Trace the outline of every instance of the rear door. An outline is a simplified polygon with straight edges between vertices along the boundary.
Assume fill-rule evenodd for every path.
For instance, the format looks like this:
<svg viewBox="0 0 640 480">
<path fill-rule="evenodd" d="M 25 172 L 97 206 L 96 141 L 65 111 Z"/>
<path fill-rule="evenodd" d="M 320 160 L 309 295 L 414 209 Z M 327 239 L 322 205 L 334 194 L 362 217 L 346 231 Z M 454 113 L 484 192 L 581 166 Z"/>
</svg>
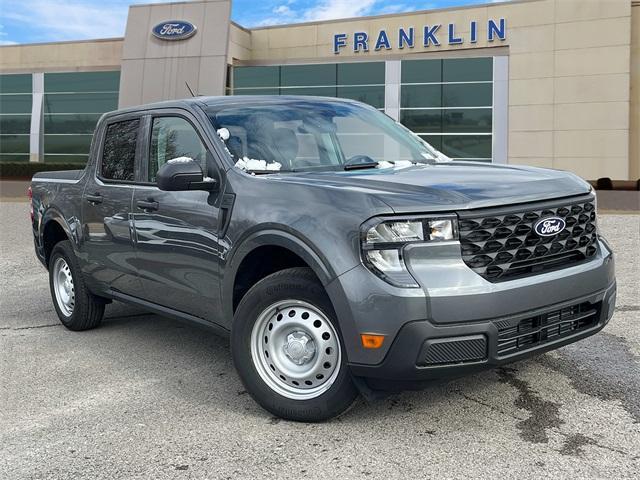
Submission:
<svg viewBox="0 0 640 480">
<path fill-rule="evenodd" d="M 140 116 L 127 116 L 110 118 L 99 130 L 98 135 L 97 152 L 95 156 L 96 167 L 85 185 L 82 198 L 82 211 L 83 241 L 80 251 L 84 258 L 82 263 L 85 273 L 97 291 L 115 290 L 135 296 L 141 295 L 141 287 L 135 264 L 135 252 L 133 242 L 133 225 L 131 215 L 136 172 L 136 159 L 142 148 L 142 138 L 140 134 L 142 123 Z"/>
<path fill-rule="evenodd" d="M 218 238 L 219 202 L 222 186 L 218 192 L 193 191 L 169 192 L 159 190 L 156 185 L 156 175 L 159 168 L 173 158 L 188 157 L 200 163 L 205 174 L 220 181 L 222 175 L 214 156 L 212 145 L 207 145 L 204 134 L 194 117 L 185 110 L 158 111 L 147 117 L 146 146 L 143 156 L 142 177 L 143 184 L 136 186 L 133 201 L 133 212 L 138 271 L 144 290 L 144 298 L 148 301 L 218 323 L 221 317 L 220 309 L 219 246 Z"/>
</svg>

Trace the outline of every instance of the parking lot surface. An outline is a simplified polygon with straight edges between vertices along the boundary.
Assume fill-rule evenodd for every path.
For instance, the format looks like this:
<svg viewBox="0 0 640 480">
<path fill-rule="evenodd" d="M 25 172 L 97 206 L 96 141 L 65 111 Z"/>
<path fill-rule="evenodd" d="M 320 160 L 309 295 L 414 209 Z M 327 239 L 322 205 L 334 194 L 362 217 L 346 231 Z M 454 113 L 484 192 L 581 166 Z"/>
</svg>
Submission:
<svg viewBox="0 0 640 480">
<path fill-rule="evenodd" d="M 408 392 L 370 403 L 362 401 L 341 418 L 322 424 L 301 424 L 278 420 L 261 409 L 244 390 L 232 366 L 227 341 L 210 332 L 115 303 L 108 306 L 102 327 L 82 333 L 69 332 L 59 324 L 49 296 L 47 273 L 34 256 L 26 203 L 2 202 L 0 210 L 0 478 L 110 478 L 434 478 L 638 478 L 640 464 L 640 215 L 602 215 L 599 226 L 617 252 L 618 308 L 610 324 L 598 335 L 539 357 L 416 392 Z"/>
</svg>

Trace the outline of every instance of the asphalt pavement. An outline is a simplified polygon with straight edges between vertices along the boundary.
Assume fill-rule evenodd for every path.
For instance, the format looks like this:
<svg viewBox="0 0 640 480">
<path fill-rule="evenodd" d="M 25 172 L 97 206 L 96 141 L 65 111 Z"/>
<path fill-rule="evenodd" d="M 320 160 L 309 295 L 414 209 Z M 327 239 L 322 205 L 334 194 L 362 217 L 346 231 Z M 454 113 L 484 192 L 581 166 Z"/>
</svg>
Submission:
<svg viewBox="0 0 640 480">
<path fill-rule="evenodd" d="M 599 226 L 617 253 L 618 307 L 610 324 L 600 334 L 553 352 L 494 371 L 485 372 L 415 392 L 408 392 L 370 403 L 360 401 L 343 417 L 321 424 L 301 424 L 280 420 L 263 411 L 245 392 L 233 368 L 227 341 L 201 328 L 179 323 L 117 303 L 109 305 L 101 328 L 76 334 L 60 326 L 50 299 L 46 270 L 35 260 L 26 203 L 1 202 L 0 215 L 0 479 L 233 478 L 409 478 L 638 478 L 640 467 L 640 215 L 602 215 Z"/>
</svg>

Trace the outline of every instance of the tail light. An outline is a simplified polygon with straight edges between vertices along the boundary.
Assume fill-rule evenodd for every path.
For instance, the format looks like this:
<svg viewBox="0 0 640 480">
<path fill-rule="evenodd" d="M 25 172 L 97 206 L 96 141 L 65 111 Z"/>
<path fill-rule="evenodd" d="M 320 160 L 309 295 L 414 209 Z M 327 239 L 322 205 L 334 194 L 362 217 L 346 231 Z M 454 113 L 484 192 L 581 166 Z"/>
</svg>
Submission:
<svg viewBox="0 0 640 480">
<path fill-rule="evenodd" d="M 30 212 L 30 217 L 32 222 L 34 221 L 34 217 L 35 217 L 34 213 L 33 202 L 33 197 L 32 188 L 30 185 L 27 192 L 28 200 L 29 198 Z"/>
</svg>

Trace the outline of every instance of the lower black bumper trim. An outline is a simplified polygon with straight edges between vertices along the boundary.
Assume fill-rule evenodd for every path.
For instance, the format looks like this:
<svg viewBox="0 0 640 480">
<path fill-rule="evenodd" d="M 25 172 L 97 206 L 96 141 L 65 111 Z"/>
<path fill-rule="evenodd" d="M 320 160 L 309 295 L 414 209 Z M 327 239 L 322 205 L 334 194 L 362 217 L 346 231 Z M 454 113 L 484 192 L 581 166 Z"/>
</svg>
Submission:
<svg viewBox="0 0 640 480">
<path fill-rule="evenodd" d="M 376 365 L 349 364 L 353 375 L 359 377 L 365 377 L 370 385 L 381 383 L 402 384 L 448 379 L 457 377 L 506 364 L 546 352 L 574 342 L 594 334 L 601 330 L 609 320 L 614 309 L 616 294 L 616 285 L 614 281 L 607 289 L 589 296 L 572 300 L 530 312 L 523 312 L 512 317 L 513 319 L 526 318 L 546 312 L 553 312 L 587 302 L 598 306 L 597 319 L 585 327 L 531 346 L 505 355 L 498 351 L 500 334 L 497 324 L 507 319 L 502 318 L 491 321 L 446 326 L 436 325 L 427 320 L 410 322 L 400 330 L 383 362 Z M 425 345 L 431 345 L 460 339 L 464 340 L 486 338 L 486 355 L 479 359 L 479 343 L 474 344 L 475 350 L 470 350 L 466 344 L 464 352 L 452 354 L 447 350 L 441 357 L 455 362 L 426 362 Z"/>
</svg>

